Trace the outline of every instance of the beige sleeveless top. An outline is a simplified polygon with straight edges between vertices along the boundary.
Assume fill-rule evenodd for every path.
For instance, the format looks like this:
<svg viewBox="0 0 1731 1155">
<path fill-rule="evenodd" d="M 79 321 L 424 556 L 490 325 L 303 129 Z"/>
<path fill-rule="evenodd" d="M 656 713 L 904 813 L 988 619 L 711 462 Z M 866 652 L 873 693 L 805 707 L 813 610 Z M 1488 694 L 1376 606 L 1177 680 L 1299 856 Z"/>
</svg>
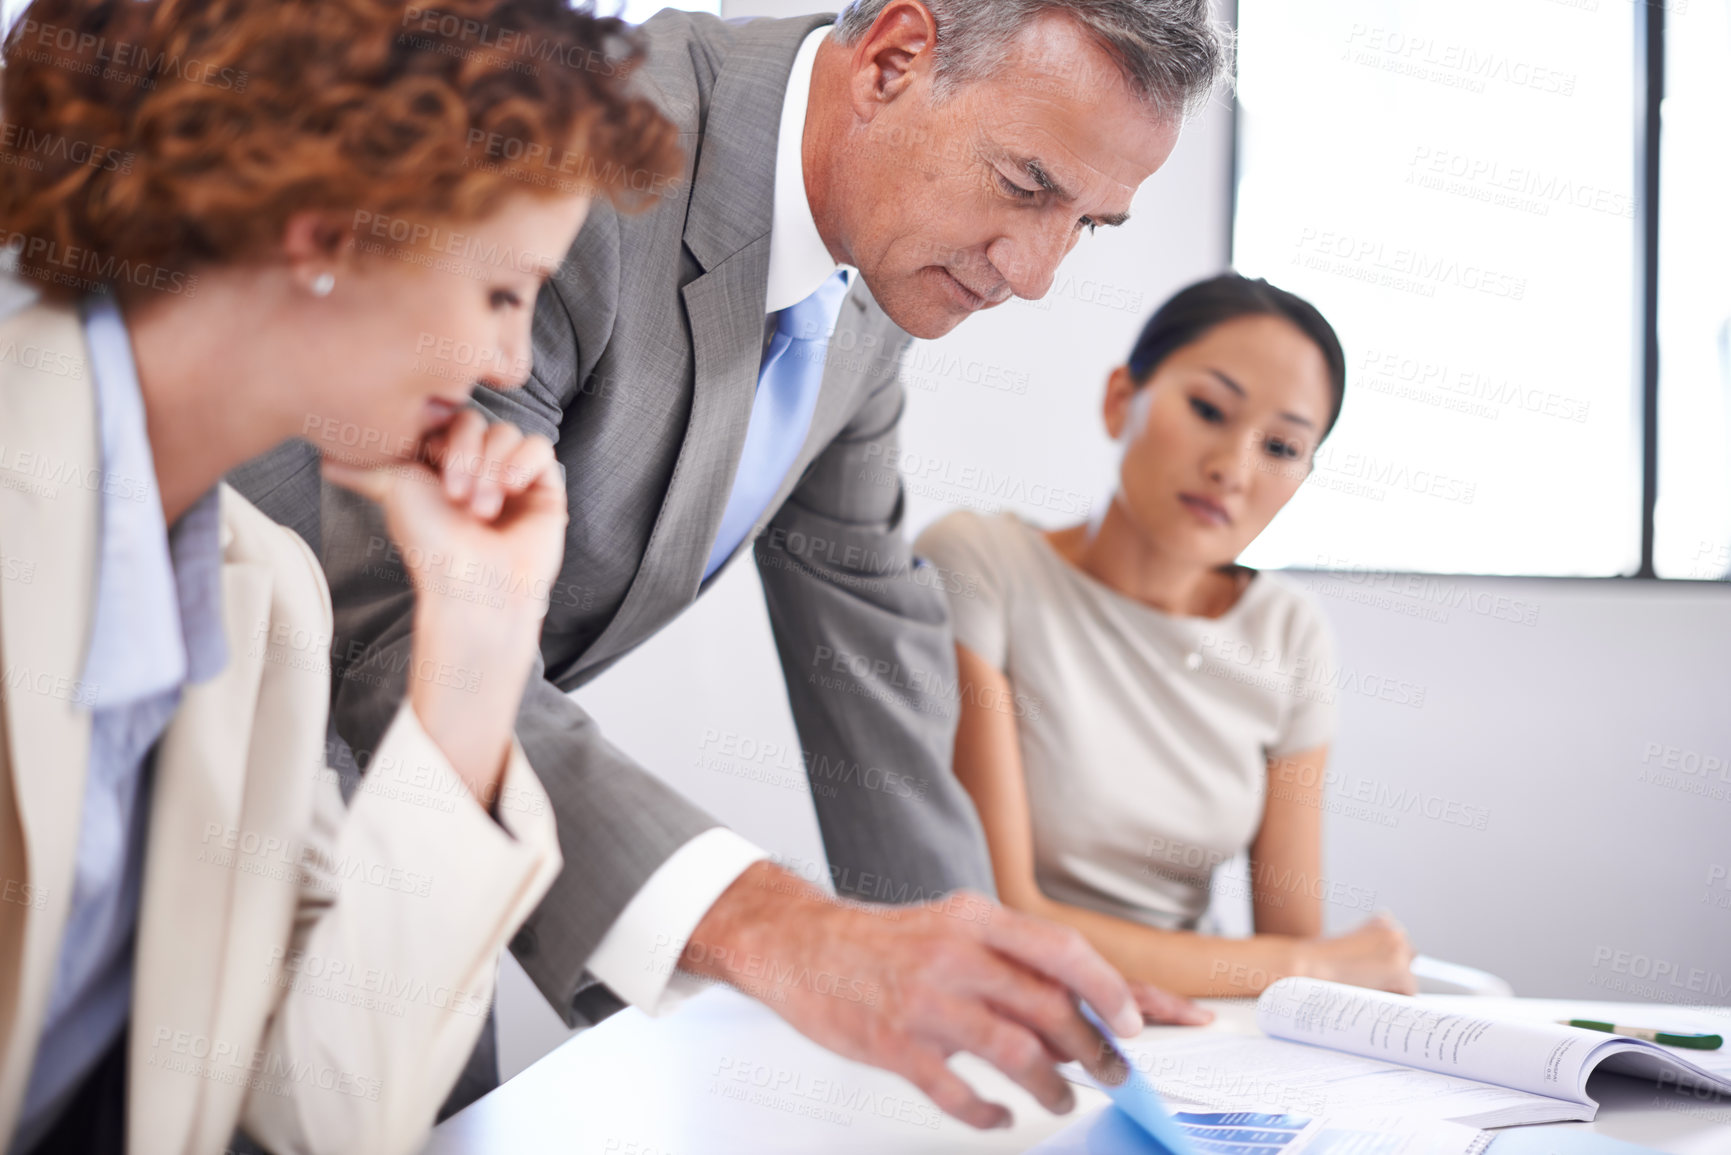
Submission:
<svg viewBox="0 0 1731 1155">
<path fill-rule="evenodd" d="M 1274 574 L 1257 573 L 1232 609 L 1217 619 L 1176 616 L 1149 607 L 1106 586 L 1065 561 L 1037 530 L 1009 514 L 987 517 L 963 511 L 946 517 L 922 534 L 915 551 L 940 569 L 957 641 L 1006 673 L 1014 692 L 1009 702 L 981 704 L 1015 715 L 1030 805 L 1037 884 L 1049 898 L 1167 929 L 1193 929 L 1209 905 L 1212 870 L 1248 846 L 1260 826 L 1269 760 L 1328 744 L 1334 726 L 1334 649 L 1322 612 L 1302 591 Z"/>
</svg>

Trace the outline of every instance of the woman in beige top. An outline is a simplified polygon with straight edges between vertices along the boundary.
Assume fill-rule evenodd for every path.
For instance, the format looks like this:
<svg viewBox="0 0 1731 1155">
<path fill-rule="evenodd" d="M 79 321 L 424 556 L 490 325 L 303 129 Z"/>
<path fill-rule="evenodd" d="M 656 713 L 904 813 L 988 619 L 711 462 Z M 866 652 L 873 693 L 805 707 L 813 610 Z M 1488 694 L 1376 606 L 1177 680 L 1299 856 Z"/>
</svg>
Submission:
<svg viewBox="0 0 1731 1155">
<path fill-rule="evenodd" d="M 1228 273 L 1183 289 L 1151 317 L 1129 359 L 1107 379 L 1105 427 L 1124 446 L 1118 489 L 1098 521 L 1044 533 L 1010 516 L 952 515 L 925 532 L 917 550 L 945 570 L 956 636 L 962 704 L 954 766 L 983 818 L 1000 896 L 1007 905 L 1076 927 L 1128 977 L 1188 995 L 1251 995 L 1281 976 L 1297 973 L 1410 993 L 1412 952 L 1400 927 L 1379 915 L 1344 937 L 1323 938 L 1323 901 L 1370 909 L 1371 894 L 1321 877 L 1322 772 L 1333 728 L 1334 658 L 1322 613 L 1295 586 L 1234 561 L 1297 491 L 1340 411 L 1345 361 L 1333 329 L 1309 303 L 1263 282 Z M 1255 935 L 1233 940 L 1199 932 L 1215 867 L 1248 848 Z"/>
</svg>

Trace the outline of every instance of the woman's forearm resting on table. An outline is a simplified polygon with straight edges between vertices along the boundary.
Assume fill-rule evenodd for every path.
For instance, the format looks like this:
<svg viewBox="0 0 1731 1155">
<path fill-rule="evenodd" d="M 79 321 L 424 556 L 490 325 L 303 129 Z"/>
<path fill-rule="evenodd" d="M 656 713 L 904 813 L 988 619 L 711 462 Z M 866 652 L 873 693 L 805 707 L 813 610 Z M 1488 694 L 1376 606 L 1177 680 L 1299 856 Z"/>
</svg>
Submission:
<svg viewBox="0 0 1731 1155">
<path fill-rule="evenodd" d="M 1131 980 L 1149 983 L 1187 997 L 1252 997 L 1277 979 L 1291 975 L 1329 977 L 1329 968 L 1314 942 L 1295 936 L 1263 933 L 1247 938 L 1231 938 L 1151 927 L 1039 896 L 1009 893 L 1000 879 L 1000 892 L 1006 905 L 1072 927 L 1082 932 L 1103 956 Z"/>
</svg>

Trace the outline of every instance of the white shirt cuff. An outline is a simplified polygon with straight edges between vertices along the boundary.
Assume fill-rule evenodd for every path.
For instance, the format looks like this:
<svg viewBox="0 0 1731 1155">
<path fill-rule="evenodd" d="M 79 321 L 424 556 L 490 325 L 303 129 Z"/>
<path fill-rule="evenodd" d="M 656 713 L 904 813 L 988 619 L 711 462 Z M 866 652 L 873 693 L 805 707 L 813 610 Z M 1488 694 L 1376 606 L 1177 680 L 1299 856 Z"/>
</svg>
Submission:
<svg viewBox="0 0 1731 1155">
<path fill-rule="evenodd" d="M 747 867 L 769 856 L 749 841 L 724 827 L 712 827 L 680 847 L 646 881 L 605 935 L 586 966 L 621 999 L 653 1016 L 665 1013 L 708 984 L 676 969 L 689 939 L 708 910 Z"/>
</svg>

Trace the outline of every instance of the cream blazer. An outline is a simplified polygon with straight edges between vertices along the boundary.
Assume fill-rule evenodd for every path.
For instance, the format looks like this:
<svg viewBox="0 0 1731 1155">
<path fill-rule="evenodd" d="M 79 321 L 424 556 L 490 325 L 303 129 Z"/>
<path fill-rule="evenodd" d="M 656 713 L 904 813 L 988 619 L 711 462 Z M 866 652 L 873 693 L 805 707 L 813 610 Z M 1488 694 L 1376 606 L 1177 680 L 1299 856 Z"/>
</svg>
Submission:
<svg viewBox="0 0 1731 1155">
<path fill-rule="evenodd" d="M 416 1150 L 470 1053 L 490 1004 L 499 951 L 543 895 L 561 866 L 551 808 L 520 750 L 514 748 L 492 819 L 469 793 L 405 705 L 346 811 L 325 755 L 332 608 L 319 564 L 303 542 L 224 486 L 221 493 L 226 668 L 211 681 L 191 687 L 157 748 L 129 1028 L 127 1134 L 132 1155 L 222 1152 L 238 1122 L 273 1151 L 385 1153 Z M 0 322 L 0 1012 L 0 1146 L 11 1141 L 33 1062 L 68 912 L 88 755 L 92 688 L 79 684 L 93 617 L 101 487 L 129 482 L 101 476 L 89 355 L 76 311 L 36 304 Z"/>
</svg>

